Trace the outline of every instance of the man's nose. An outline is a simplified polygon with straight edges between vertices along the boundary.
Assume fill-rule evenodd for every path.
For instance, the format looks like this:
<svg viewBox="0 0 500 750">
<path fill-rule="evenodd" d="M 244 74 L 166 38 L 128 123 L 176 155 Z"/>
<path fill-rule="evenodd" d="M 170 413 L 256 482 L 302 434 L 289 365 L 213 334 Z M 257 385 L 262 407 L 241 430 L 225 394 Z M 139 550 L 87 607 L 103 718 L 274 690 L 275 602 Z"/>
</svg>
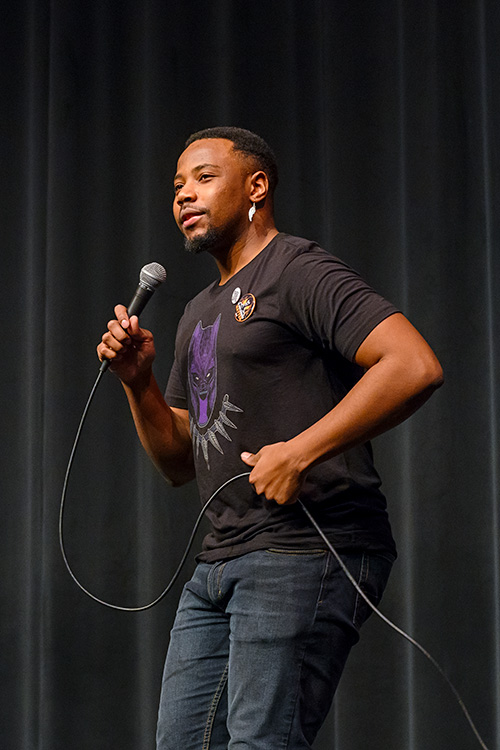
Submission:
<svg viewBox="0 0 500 750">
<path fill-rule="evenodd" d="M 186 182 L 178 191 L 176 197 L 177 202 L 181 205 L 187 201 L 194 201 L 196 198 L 196 194 L 193 186 L 190 182 Z"/>
</svg>

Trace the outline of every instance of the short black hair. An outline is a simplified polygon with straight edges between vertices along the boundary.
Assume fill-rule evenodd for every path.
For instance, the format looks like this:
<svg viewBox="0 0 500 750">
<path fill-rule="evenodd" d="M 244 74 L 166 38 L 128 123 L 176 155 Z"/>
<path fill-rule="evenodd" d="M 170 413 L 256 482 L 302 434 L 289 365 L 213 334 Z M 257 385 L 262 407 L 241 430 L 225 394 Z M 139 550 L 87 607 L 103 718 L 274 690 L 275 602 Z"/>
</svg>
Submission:
<svg viewBox="0 0 500 750">
<path fill-rule="evenodd" d="M 251 131 L 238 127 L 223 126 L 204 129 L 194 133 L 188 138 L 185 144 L 185 149 L 194 142 L 199 140 L 208 139 L 226 139 L 232 141 L 234 149 L 253 159 L 258 168 L 265 172 L 268 178 L 270 191 L 272 196 L 278 183 L 278 171 L 276 158 L 272 150 L 263 138 Z"/>
</svg>

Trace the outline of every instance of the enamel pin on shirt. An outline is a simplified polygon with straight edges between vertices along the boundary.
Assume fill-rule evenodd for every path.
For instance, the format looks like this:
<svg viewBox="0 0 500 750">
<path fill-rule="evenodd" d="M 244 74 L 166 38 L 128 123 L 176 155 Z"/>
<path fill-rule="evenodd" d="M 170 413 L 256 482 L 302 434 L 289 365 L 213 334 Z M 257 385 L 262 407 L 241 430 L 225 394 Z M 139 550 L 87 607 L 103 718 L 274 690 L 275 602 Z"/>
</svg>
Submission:
<svg viewBox="0 0 500 750">
<path fill-rule="evenodd" d="M 241 296 L 241 289 L 238 287 L 236 287 L 233 292 L 232 295 L 231 300 L 234 305 L 238 302 Z"/>
<path fill-rule="evenodd" d="M 236 305 L 235 310 L 235 319 L 239 322 L 246 322 L 253 313 L 255 309 L 256 303 L 256 299 L 254 295 L 250 293 L 246 293 Z"/>
</svg>

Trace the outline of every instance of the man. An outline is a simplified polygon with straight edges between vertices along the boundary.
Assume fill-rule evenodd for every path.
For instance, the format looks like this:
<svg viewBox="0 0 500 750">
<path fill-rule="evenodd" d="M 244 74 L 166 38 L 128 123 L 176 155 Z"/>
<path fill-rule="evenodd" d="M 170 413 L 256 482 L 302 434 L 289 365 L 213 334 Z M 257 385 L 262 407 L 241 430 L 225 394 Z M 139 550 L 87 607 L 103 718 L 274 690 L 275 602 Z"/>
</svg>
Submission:
<svg viewBox="0 0 500 750">
<path fill-rule="evenodd" d="M 348 266 L 310 242 L 278 232 L 273 219 L 273 194 L 278 179 L 275 159 L 267 144 L 254 134 L 237 128 L 214 128 L 192 135 L 179 159 L 174 180 L 174 215 L 189 251 L 212 253 L 221 277 L 188 304 L 178 329 L 175 362 L 164 398 L 152 374 L 154 338 L 119 304 L 97 350 L 123 382 L 141 442 L 160 471 L 175 486 L 196 477 L 203 503 L 223 485 L 207 512 L 213 528 L 205 539 L 194 576 L 184 589 L 172 633 L 164 673 L 157 734 L 158 750 L 309 748 L 327 713 L 347 656 L 369 611 L 295 501 L 300 496 L 342 556 L 349 569 L 374 602 L 379 602 L 396 552 L 368 440 L 402 421 L 418 408 L 442 382 L 442 370 L 431 349 L 403 315 L 366 285 Z M 353 380 L 354 367 L 361 368 L 362 376 Z"/>
</svg>

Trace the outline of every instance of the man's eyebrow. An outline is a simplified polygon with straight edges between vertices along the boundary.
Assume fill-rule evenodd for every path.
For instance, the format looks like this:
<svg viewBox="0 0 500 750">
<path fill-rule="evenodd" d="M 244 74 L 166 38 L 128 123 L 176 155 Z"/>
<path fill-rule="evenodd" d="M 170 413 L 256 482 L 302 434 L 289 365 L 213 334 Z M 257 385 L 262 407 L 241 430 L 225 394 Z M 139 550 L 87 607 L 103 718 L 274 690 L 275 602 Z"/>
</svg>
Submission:
<svg viewBox="0 0 500 750">
<path fill-rule="evenodd" d="M 220 166 L 208 163 L 204 163 L 193 168 L 192 172 L 198 172 L 204 169 L 209 168 L 214 169 L 218 169 L 219 167 Z M 180 178 L 182 176 L 178 173 L 173 177 L 174 181 Z"/>
</svg>

